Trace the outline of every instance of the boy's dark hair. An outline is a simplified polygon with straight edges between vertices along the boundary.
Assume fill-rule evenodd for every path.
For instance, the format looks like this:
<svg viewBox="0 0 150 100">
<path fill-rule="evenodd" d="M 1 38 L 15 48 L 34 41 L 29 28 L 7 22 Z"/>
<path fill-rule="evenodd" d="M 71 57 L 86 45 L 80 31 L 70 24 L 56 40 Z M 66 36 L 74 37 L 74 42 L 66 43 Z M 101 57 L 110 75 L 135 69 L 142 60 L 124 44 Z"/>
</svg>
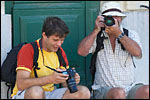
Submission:
<svg viewBox="0 0 150 100">
<path fill-rule="evenodd" d="M 44 22 L 42 30 L 42 34 L 44 31 L 47 37 L 48 37 L 55 34 L 59 36 L 59 37 L 63 37 L 67 36 L 68 32 L 69 34 L 69 29 L 65 23 L 65 22 L 60 19 L 61 18 L 55 17 L 47 17 Z"/>
</svg>

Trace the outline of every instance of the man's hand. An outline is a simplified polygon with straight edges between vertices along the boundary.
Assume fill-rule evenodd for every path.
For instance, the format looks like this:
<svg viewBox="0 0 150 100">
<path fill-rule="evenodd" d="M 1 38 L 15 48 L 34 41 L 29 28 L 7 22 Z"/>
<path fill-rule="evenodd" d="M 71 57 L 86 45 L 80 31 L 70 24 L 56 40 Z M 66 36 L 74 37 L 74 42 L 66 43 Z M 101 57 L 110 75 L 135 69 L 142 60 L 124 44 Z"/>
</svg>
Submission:
<svg viewBox="0 0 150 100">
<path fill-rule="evenodd" d="M 105 31 L 108 35 L 113 36 L 116 38 L 122 33 L 119 26 L 119 21 L 118 23 L 117 19 L 114 18 L 115 22 L 115 25 L 111 26 L 106 26 L 105 24 Z"/>
<path fill-rule="evenodd" d="M 101 27 L 104 27 L 104 17 L 102 16 L 97 16 L 97 18 L 95 22 L 95 29 L 94 30 L 98 32 L 101 31 Z"/>
</svg>

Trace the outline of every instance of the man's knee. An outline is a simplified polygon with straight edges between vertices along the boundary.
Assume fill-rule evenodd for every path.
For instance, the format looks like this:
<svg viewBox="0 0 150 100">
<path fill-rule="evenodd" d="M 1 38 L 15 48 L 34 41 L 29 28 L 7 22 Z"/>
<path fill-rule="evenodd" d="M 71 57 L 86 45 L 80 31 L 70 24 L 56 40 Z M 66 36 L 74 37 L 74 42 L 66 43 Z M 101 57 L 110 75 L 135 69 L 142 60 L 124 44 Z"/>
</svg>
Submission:
<svg viewBox="0 0 150 100">
<path fill-rule="evenodd" d="M 143 91 L 144 94 L 148 96 L 149 96 L 149 85 L 146 85 L 141 87 Z"/>
<path fill-rule="evenodd" d="M 142 99 L 149 99 L 149 85 L 145 85 L 140 87 L 139 88 L 136 92 L 135 98 Z"/>
<path fill-rule="evenodd" d="M 41 99 L 45 98 L 45 94 L 43 88 L 39 86 L 33 86 L 29 88 L 26 90 L 26 92 L 24 98 L 27 99 Z"/>
<path fill-rule="evenodd" d="M 113 88 L 109 90 L 106 96 L 107 99 L 125 99 L 126 98 L 125 93 L 125 91 L 121 88 Z"/>
</svg>

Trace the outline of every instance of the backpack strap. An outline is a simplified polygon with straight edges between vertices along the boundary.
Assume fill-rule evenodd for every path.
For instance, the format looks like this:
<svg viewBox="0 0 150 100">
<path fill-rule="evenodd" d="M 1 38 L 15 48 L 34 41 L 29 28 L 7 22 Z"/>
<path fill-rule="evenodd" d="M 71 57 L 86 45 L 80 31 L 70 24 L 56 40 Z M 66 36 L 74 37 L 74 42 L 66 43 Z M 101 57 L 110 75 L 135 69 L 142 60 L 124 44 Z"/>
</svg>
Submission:
<svg viewBox="0 0 150 100">
<path fill-rule="evenodd" d="M 33 64 L 33 66 L 35 66 L 33 70 L 34 70 L 34 74 L 37 79 L 38 76 L 36 70 L 37 68 L 39 70 L 41 68 L 38 68 L 38 63 L 37 62 L 39 53 L 38 49 L 37 42 L 32 42 L 29 44 L 31 44 L 34 50 Z"/>
<path fill-rule="evenodd" d="M 57 52 L 56 52 L 58 56 L 60 64 L 61 65 L 66 66 L 66 64 L 61 53 L 60 47 Z"/>
<path fill-rule="evenodd" d="M 63 47 L 59 47 L 59 48 L 56 53 L 57 53 L 59 59 L 60 65 L 61 66 L 67 67 L 66 68 L 67 70 L 68 66 L 68 62 L 67 57 L 63 49 L 61 48 Z"/>
<path fill-rule="evenodd" d="M 102 49 L 104 49 L 104 44 L 103 43 L 104 39 L 108 39 L 108 38 L 104 36 L 103 31 L 102 29 L 98 34 L 97 36 L 96 43 L 96 49 L 93 55 L 92 56 L 90 66 L 90 71 L 92 75 L 92 85 L 94 81 L 95 76 L 94 78 L 96 70 L 96 64 L 95 66 L 98 52 Z M 101 35 L 102 35 L 102 36 L 101 37 Z"/>
<path fill-rule="evenodd" d="M 125 28 L 123 28 L 124 33 L 127 37 L 128 35 L 128 30 Z"/>
</svg>

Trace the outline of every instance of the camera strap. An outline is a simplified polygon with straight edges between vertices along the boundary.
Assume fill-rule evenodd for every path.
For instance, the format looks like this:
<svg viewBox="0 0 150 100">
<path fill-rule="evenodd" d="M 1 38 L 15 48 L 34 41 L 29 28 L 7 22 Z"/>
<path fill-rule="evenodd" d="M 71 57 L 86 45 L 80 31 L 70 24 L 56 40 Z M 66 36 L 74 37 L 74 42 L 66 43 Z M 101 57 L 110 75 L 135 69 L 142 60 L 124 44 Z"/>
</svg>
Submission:
<svg viewBox="0 0 150 100">
<path fill-rule="evenodd" d="M 60 47 L 57 52 L 56 52 L 58 56 L 60 64 L 62 63 L 64 67 L 65 65 L 65 68 L 67 64 L 66 64 L 62 55 L 61 52 Z M 39 42 L 40 48 L 42 54 L 43 60 L 43 65 L 48 68 L 54 71 L 60 73 L 58 71 L 53 68 L 50 67 L 45 65 L 44 62 L 44 56 L 42 46 L 42 42 L 40 38 Z"/>
</svg>

